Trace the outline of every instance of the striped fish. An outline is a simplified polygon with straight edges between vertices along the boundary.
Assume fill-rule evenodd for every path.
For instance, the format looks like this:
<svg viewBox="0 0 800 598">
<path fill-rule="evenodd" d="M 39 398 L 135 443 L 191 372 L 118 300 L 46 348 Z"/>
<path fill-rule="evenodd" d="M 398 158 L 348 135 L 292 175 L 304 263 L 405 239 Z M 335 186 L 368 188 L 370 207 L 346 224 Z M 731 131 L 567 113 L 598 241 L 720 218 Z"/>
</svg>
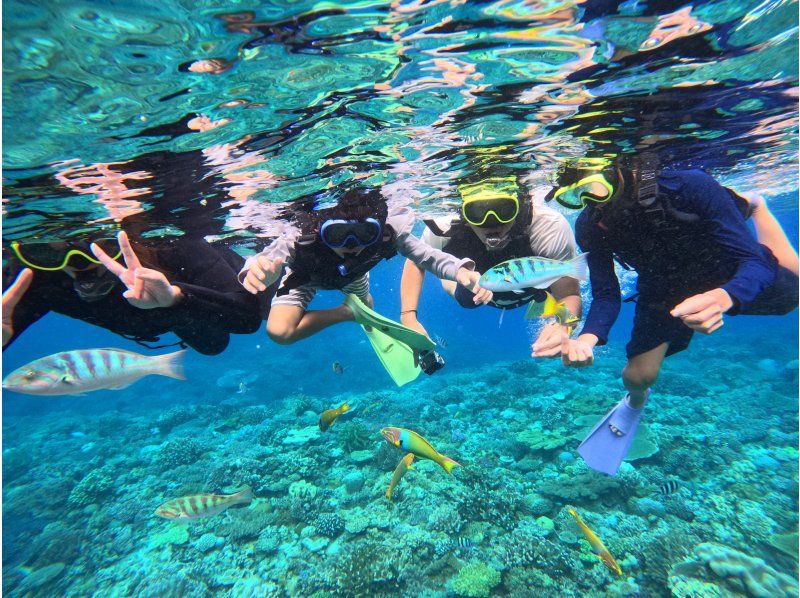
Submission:
<svg viewBox="0 0 800 598">
<path fill-rule="evenodd" d="M 462 551 L 467 551 L 471 549 L 473 545 L 472 540 L 463 536 L 459 536 L 453 540 L 453 547 Z"/>
<path fill-rule="evenodd" d="M 521 292 L 525 289 L 536 288 L 542 289 L 547 288 L 562 277 L 571 277 L 582 281 L 588 279 L 587 253 L 584 253 L 567 262 L 535 257 L 519 258 L 508 260 L 498 264 L 485 272 L 478 281 L 480 286 L 493 292 Z"/>
<path fill-rule="evenodd" d="M 678 481 L 674 480 L 669 480 L 660 486 L 658 493 L 663 496 L 668 496 L 674 493 L 679 489 L 679 485 Z"/>
<path fill-rule="evenodd" d="M 184 376 L 181 361 L 185 350 L 158 356 L 148 356 L 120 349 L 90 349 L 57 353 L 31 362 L 8 375 L 3 381 L 3 389 L 34 395 L 48 396 L 73 395 L 95 390 L 124 388 L 146 375 L 161 375 L 183 380 Z"/>
<path fill-rule="evenodd" d="M 229 495 L 211 494 L 204 494 L 194 495 L 173 499 L 156 508 L 155 515 L 167 519 L 190 520 L 213 516 L 218 514 L 230 507 L 236 505 L 249 506 L 253 499 L 253 493 L 249 486 L 240 491 Z"/>
</svg>

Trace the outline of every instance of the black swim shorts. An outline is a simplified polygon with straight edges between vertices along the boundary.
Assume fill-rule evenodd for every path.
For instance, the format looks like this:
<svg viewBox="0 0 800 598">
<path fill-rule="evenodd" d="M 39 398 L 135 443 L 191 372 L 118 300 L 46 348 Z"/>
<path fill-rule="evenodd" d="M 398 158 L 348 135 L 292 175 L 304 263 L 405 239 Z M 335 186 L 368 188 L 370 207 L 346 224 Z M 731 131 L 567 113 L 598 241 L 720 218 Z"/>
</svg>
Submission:
<svg viewBox="0 0 800 598">
<path fill-rule="evenodd" d="M 681 319 L 671 316 L 669 311 L 681 301 L 647 301 L 640 298 L 636 307 L 631 338 L 625 349 L 628 358 L 650 351 L 665 342 L 670 343 L 666 356 L 681 352 L 689 346 L 694 331 L 684 324 Z M 773 284 L 765 289 L 744 309 L 731 311 L 728 315 L 786 315 L 798 307 L 798 276 L 784 267 L 778 266 Z M 688 291 L 685 298 L 698 293 Z"/>
</svg>

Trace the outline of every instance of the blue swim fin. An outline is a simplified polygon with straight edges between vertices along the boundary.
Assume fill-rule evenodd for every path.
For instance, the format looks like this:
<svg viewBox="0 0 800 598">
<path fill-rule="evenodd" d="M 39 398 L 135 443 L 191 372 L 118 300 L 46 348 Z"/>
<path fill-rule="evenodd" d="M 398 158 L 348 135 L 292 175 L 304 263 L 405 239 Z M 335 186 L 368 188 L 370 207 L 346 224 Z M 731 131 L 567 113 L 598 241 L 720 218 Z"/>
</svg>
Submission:
<svg viewBox="0 0 800 598">
<path fill-rule="evenodd" d="M 578 447 L 578 452 L 590 468 L 612 476 L 616 474 L 623 460 L 627 454 L 635 437 L 641 415 L 642 409 L 633 409 L 628 402 L 627 393 L 620 403 L 601 419 Z M 621 437 L 611 431 L 610 424 L 624 433 Z"/>
</svg>

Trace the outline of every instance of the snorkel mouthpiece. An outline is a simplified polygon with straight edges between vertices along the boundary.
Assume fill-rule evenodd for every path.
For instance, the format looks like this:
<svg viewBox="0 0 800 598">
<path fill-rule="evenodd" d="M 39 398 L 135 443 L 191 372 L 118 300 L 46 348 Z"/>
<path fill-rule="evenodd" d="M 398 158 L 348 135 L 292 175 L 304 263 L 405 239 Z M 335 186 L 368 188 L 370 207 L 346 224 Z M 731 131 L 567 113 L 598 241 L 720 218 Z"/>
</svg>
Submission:
<svg viewBox="0 0 800 598">
<path fill-rule="evenodd" d="M 493 235 L 491 236 L 486 236 L 484 242 L 488 249 L 493 251 L 502 249 L 508 244 L 509 240 L 509 236 L 507 235 L 501 236 Z"/>
<path fill-rule="evenodd" d="M 98 301 L 106 297 L 117 285 L 117 279 L 113 274 L 103 268 L 104 272 L 96 275 L 92 272 L 89 276 L 77 276 L 73 281 L 73 287 L 81 300 L 90 303 Z"/>
</svg>

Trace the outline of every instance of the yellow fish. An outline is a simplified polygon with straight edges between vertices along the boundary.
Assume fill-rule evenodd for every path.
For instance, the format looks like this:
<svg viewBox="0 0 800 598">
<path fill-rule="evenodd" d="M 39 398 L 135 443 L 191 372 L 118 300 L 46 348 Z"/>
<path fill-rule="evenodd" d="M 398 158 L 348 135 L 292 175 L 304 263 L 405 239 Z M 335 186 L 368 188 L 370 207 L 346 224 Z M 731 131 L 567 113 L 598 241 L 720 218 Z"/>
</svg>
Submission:
<svg viewBox="0 0 800 598">
<path fill-rule="evenodd" d="M 452 469 L 456 466 L 461 466 L 456 461 L 438 452 L 434 448 L 427 440 L 417 433 L 411 430 L 394 427 L 386 427 L 381 430 L 382 436 L 390 443 L 404 450 L 412 453 L 419 458 L 428 459 L 433 461 L 441 466 L 448 473 L 452 475 Z"/>
<path fill-rule="evenodd" d="M 573 315 L 566 306 L 564 301 L 559 301 L 549 292 L 545 291 L 546 295 L 542 312 L 540 318 L 555 317 L 560 324 L 568 326 L 571 330 L 579 320 L 578 316 Z"/>
<path fill-rule="evenodd" d="M 335 422 L 338 417 L 343 413 L 349 410 L 350 408 L 348 403 L 343 403 L 339 408 L 325 410 L 320 416 L 319 423 L 320 430 L 324 432 L 328 430 Z"/>
<path fill-rule="evenodd" d="M 396 467 L 385 495 L 387 499 L 392 500 L 393 492 L 397 485 L 408 470 L 412 469 L 412 463 L 415 457 L 413 453 L 407 453 L 400 461 Z"/>
<path fill-rule="evenodd" d="M 618 575 L 623 577 L 623 573 L 619 565 L 600 539 L 583 521 L 572 506 L 568 506 L 568 511 L 576 520 L 586 539 L 592 547 L 593 551 L 604 564 L 609 569 Z"/>
</svg>

